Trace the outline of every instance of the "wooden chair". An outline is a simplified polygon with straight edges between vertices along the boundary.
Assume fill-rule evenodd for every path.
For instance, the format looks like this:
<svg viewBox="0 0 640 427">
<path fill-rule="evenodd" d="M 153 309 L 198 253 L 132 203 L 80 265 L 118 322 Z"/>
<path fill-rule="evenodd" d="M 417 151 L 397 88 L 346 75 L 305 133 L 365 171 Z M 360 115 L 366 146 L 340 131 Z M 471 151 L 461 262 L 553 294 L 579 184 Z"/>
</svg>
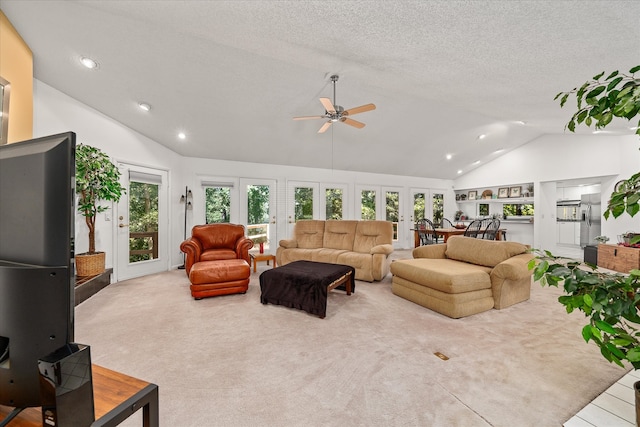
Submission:
<svg viewBox="0 0 640 427">
<path fill-rule="evenodd" d="M 442 221 L 442 228 L 455 228 L 455 226 L 451 221 L 446 218 L 443 218 Z"/>
<path fill-rule="evenodd" d="M 435 231 L 435 227 L 431 221 L 427 219 L 421 219 L 416 224 L 416 230 L 418 230 L 420 245 L 429 245 L 437 243 L 437 235 Z"/>
<path fill-rule="evenodd" d="M 482 229 L 481 231 L 482 224 L 482 220 L 473 220 L 467 227 L 465 231 L 464 236 L 469 237 L 478 238 L 478 235 L 482 236 Z"/>
<path fill-rule="evenodd" d="M 492 220 L 489 224 L 484 230 L 483 237 L 482 236 L 483 239 L 492 240 L 496 240 L 496 236 L 498 231 L 500 227 L 500 220 L 496 218 Z"/>
</svg>

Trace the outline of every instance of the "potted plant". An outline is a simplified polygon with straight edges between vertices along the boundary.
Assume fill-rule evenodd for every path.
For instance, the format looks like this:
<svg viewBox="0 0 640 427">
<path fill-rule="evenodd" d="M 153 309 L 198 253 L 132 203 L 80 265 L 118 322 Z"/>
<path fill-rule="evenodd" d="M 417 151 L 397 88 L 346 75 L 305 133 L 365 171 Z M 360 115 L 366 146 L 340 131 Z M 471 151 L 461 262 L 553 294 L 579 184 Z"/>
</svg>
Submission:
<svg viewBox="0 0 640 427">
<path fill-rule="evenodd" d="M 579 310 L 588 318 L 588 322 L 582 329 L 582 335 L 586 342 L 596 343 L 605 359 L 622 367 L 625 361 L 631 364 L 634 369 L 640 369 L 640 316 L 638 310 L 640 306 L 640 269 L 633 269 L 627 274 L 602 271 L 590 264 L 555 256 L 547 251 L 535 251 L 537 256 L 529 263 L 535 281 L 539 281 L 544 286 L 562 286 L 565 294 L 558 299 L 568 313 Z M 640 114 L 640 80 L 633 75 L 640 70 L 640 65 L 630 69 L 629 76 L 614 70 L 601 82 L 602 72 L 572 91 L 559 93 L 555 99 L 560 98 L 560 106 L 564 106 L 569 96 L 575 93 L 578 109 L 566 126 L 573 133 L 577 124 L 595 125 L 596 129 L 605 128 L 615 116 L 630 120 Z M 606 220 L 612 215 L 615 219 L 625 212 L 633 217 L 640 209 L 640 172 L 616 185 L 604 213 Z M 636 422 L 640 426 L 640 382 L 635 382 L 634 387 L 636 398 Z M 599 240 L 607 241 L 603 237 L 599 235 Z M 636 132 L 640 136 L 640 126 Z"/>
<path fill-rule="evenodd" d="M 85 217 L 85 222 L 88 228 L 89 247 L 87 253 L 75 254 L 77 276 L 92 276 L 102 273 L 105 268 L 105 253 L 96 251 L 95 244 L 95 226 L 97 214 L 105 211 L 110 208 L 99 204 L 101 200 L 117 202 L 125 190 L 120 183 L 120 172 L 107 155 L 99 149 L 85 144 L 79 144 L 76 148 L 76 192 L 79 196 L 77 206 L 78 212 Z"/>
</svg>

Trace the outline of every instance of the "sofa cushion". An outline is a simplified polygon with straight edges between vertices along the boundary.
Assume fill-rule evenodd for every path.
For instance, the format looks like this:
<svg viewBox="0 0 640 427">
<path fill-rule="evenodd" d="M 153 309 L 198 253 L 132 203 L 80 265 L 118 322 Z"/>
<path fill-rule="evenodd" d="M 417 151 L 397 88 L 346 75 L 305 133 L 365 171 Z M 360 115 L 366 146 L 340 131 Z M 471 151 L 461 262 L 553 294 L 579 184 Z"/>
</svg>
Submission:
<svg viewBox="0 0 640 427">
<path fill-rule="evenodd" d="M 398 276 L 415 283 L 450 294 L 474 291 L 491 288 L 491 282 L 489 274 L 491 270 L 490 268 L 447 259 L 436 259 L 418 258 L 420 259 L 400 260 L 391 263 L 391 271 L 394 276 Z"/>
<path fill-rule="evenodd" d="M 339 255 L 347 252 L 346 250 L 330 249 L 324 248 L 320 248 L 322 249 L 313 250 L 312 253 L 311 261 L 320 262 L 331 263 L 336 264 L 338 259 Z"/>
<path fill-rule="evenodd" d="M 361 253 L 369 253 L 374 246 L 393 243 L 393 226 L 391 222 L 385 221 L 366 220 L 364 221 L 356 221 L 357 225 L 353 245 L 353 251 Z"/>
<path fill-rule="evenodd" d="M 324 233 L 323 247 L 330 249 L 346 250 L 350 251 L 353 250 L 353 244 L 356 231 L 356 226 L 358 221 L 350 220 L 327 220 L 325 224 Z"/>
<path fill-rule="evenodd" d="M 450 259 L 489 267 L 493 267 L 502 262 L 516 255 L 526 253 L 528 249 L 526 245 L 515 242 L 498 241 L 486 240 L 461 236 L 451 236 L 447 241 L 446 257 Z"/>
<path fill-rule="evenodd" d="M 295 238 L 297 241 L 297 247 L 305 249 L 314 249 L 323 247 L 323 238 L 325 223 L 325 221 L 319 220 L 301 220 L 296 223 L 294 228 Z"/>
</svg>

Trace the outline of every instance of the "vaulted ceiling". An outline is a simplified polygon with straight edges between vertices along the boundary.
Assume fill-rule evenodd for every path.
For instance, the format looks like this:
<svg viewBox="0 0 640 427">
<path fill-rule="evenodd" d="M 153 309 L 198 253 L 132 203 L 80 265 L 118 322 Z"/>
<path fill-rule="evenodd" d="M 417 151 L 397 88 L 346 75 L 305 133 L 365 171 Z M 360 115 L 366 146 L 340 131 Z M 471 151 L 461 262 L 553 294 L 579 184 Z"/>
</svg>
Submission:
<svg viewBox="0 0 640 427">
<path fill-rule="evenodd" d="M 559 91 L 570 90 L 601 71 L 626 70 L 640 63 L 640 1 L 252 1 L 0 1 L 0 8 L 34 52 L 34 77 L 184 156 L 452 179 L 546 133 L 562 133 L 573 109 L 561 108 L 553 98 Z M 293 121 L 293 116 L 322 115 L 325 111 L 318 97 L 333 98 L 332 75 L 337 74 L 336 104 L 349 108 L 373 102 L 377 109 L 352 117 L 366 124 L 362 130 L 336 122 L 325 133 L 317 134 L 324 120 Z M 92 57 L 100 66 L 90 71 L 80 65 L 80 56 Z M 632 133 L 625 121 L 610 126 L 615 133 Z M 150 104 L 148 113 L 137 107 L 140 101 Z M 176 137 L 179 131 L 186 134 L 184 141 Z"/>
</svg>

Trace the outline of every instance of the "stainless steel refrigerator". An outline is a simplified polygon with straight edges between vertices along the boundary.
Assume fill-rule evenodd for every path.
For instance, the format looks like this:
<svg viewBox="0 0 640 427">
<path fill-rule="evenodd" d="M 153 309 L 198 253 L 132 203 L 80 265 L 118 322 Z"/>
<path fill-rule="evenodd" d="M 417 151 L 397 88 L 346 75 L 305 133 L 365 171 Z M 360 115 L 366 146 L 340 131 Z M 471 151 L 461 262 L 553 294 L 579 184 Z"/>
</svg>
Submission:
<svg viewBox="0 0 640 427">
<path fill-rule="evenodd" d="M 595 244 L 594 238 L 600 235 L 601 231 L 601 218 L 602 214 L 601 209 L 601 193 L 595 193 L 593 194 L 583 194 L 581 197 L 580 212 L 581 210 L 580 237 L 580 245 L 583 249 L 587 244 Z"/>
</svg>

